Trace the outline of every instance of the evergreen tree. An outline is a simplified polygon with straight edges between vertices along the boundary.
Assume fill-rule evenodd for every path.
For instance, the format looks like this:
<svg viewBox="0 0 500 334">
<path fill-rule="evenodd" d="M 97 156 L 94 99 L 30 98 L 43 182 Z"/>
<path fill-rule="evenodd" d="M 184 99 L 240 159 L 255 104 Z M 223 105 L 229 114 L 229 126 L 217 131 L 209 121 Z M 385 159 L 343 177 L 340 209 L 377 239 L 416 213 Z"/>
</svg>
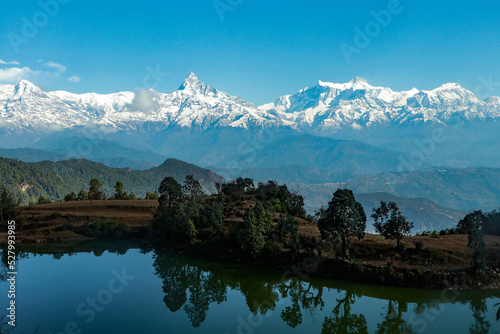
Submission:
<svg viewBox="0 0 500 334">
<path fill-rule="evenodd" d="M 264 208 L 261 202 L 257 202 L 256 206 L 248 209 L 244 217 L 244 221 L 238 225 L 238 239 L 243 249 L 245 250 L 253 256 L 256 257 L 261 253 L 266 244 L 266 237 L 272 226 L 272 216 L 270 212 Z"/>
<path fill-rule="evenodd" d="M 115 189 L 115 193 L 114 198 L 117 199 L 125 199 L 127 198 L 127 194 L 123 192 L 124 185 L 123 184 L 121 181 L 117 181 L 114 187 Z"/>
</svg>

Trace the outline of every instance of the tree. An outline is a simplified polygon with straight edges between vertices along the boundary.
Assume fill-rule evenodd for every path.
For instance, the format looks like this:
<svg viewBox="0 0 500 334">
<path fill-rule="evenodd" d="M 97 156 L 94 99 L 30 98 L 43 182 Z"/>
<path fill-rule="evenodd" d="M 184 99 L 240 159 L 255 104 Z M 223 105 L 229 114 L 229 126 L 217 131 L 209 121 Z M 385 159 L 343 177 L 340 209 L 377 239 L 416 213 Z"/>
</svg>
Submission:
<svg viewBox="0 0 500 334">
<path fill-rule="evenodd" d="M 92 179 L 90 182 L 90 187 L 88 193 L 88 198 L 91 200 L 100 200 L 102 196 L 101 195 L 100 188 L 102 187 L 102 183 L 97 179 Z"/>
<path fill-rule="evenodd" d="M 199 232 L 199 238 L 210 243 L 216 242 L 221 233 L 224 221 L 224 207 L 225 197 L 223 193 L 220 193 L 214 200 L 210 201 L 205 205 L 201 211 L 200 219 L 197 220 L 197 228 Z"/>
<path fill-rule="evenodd" d="M 278 221 L 277 228 L 278 236 L 281 242 L 284 239 L 288 239 L 288 245 L 294 252 L 298 251 L 299 241 L 298 230 L 299 226 L 299 222 L 295 218 L 290 215 L 280 215 L 280 220 Z"/>
<path fill-rule="evenodd" d="M 38 204 L 46 204 L 51 203 L 50 199 L 45 198 L 43 195 L 41 195 L 38 200 Z"/>
<path fill-rule="evenodd" d="M 373 213 L 371 217 L 374 219 L 375 223 L 373 224 L 377 232 L 379 233 L 387 239 L 393 240 L 397 240 L 397 249 L 400 249 L 401 241 L 404 236 L 409 234 L 414 225 L 412 222 L 408 222 L 405 216 L 403 216 L 395 202 L 386 203 L 385 201 L 381 201 L 379 207 L 373 209 Z"/>
<path fill-rule="evenodd" d="M 159 205 L 160 209 L 163 209 L 171 207 L 176 203 L 180 201 L 182 197 L 182 186 L 172 177 L 167 177 L 163 179 L 158 190 L 159 194 Z"/>
<path fill-rule="evenodd" d="M 71 192 L 73 193 L 68 193 L 66 196 L 65 194 L 64 201 L 75 201 L 77 200 L 77 196 L 76 196 L 75 192 Z"/>
<path fill-rule="evenodd" d="M 184 193 L 187 197 L 196 198 L 200 197 L 204 194 L 201 185 L 199 181 L 194 179 L 193 175 L 187 175 L 185 179 L 184 184 L 182 187 L 182 189 Z"/>
<path fill-rule="evenodd" d="M 272 216 L 270 212 L 264 208 L 261 202 L 257 202 L 256 206 L 247 210 L 242 223 L 238 224 L 238 239 L 243 249 L 250 253 L 252 256 L 257 257 L 262 251 L 266 244 L 266 237 L 272 226 Z"/>
<path fill-rule="evenodd" d="M 471 261 L 471 269 L 474 274 L 481 274 L 486 266 L 486 259 L 487 253 L 486 246 L 484 242 L 483 222 L 485 218 L 481 211 L 476 211 L 466 215 L 457 225 L 457 233 L 468 234 L 468 247 L 473 248 L 473 253 Z"/>
<path fill-rule="evenodd" d="M 157 200 L 159 199 L 159 195 L 158 191 L 153 192 L 155 193 L 151 192 L 147 192 L 145 198 L 146 199 Z"/>
<path fill-rule="evenodd" d="M 115 189 L 115 196 L 114 194 L 115 199 L 127 199 L 128 197 L 126 193 L 124 192 L 123 191 L 124 186 L 122 182 L 121 181 L 117 181 L 114 187 Z"/>
<path fill-rule="evenodd" d="M 467 214 L 462 220 L 458 222 L 457 226 L 457 230 L 459 234 L 470 234 L 473 230 L 477 228 L 483 224 L 483 217 L 482 211 L 474 211 L 474 212 Z"/>
<path fill-rule="evenodd" d="M 318 227 L 320 231 L 322 239 L 332 242 L 336 241 L 340 238 L 342 250 L 342 255 L 346 257 L 349 255 L 350 241 L 351 236 L 360 239 L 364 239 L 364 231 L 366 227 L 366 216 L 361 203 L 357 202 L 351 189 L 338 189 L 333 195 L 332 199 L 329 203 L 327 208 L 318 220 Z"/>
<path fill-rule="evenodd" d="M 246 191 L 254 188 L 254 184 L 253 179 L 249 178 L 246 178 L 238 177 L 235 182 L 237 186 L 241 188 L 244 191 Z"/>
<path fill-rule="evenodd" d="M 86 191 L 83 189 L 81 189 L 78 194 L 77 199 L 79 201 L 84 200 L 88 200 L 88 195 L 87 191 Z"/>
<path fill-rule="evenodd" d="M 17 214 L 17 204 L 7 191 L 0 190 L 0 221 L 5 222 L 11 220 L 15 218 Z"/>
<path fill-rule="evenodd" d="M 487 249 L 484 240 L 484 234 L 480 226 L 477 226 L 471 230 L 469 234 L 468 241 L 469 247 L 473 248 L 473 253 L 471 263 L 471 269 L 474 274 L 482 274 L 486 266 Z"/>
</svg>

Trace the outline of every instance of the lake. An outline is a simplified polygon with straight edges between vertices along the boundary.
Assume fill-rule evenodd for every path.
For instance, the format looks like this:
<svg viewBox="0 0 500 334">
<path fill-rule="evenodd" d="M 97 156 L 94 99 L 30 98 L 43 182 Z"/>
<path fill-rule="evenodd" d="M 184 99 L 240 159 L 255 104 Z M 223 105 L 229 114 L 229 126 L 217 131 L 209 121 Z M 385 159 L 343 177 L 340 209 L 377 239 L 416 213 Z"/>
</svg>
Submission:
<svg viewBox="0 0 500 334">
<path fill-rule="evenodd" d="M 47 333 L 274 333 L 500 333 L 500 322 L 496 321 L 500 291 L 421 290 L 386 287 L 322 279 L 314 279 L 308 276 L 315 269 L 290 271 L 198 259 L 164 250 L 153 249 L 127 242 L 93 241 L 70 244 L 35 245 L 32 250 L 19 254 L 16 282 L 16 327 L 13 333 Z M 9 302 L 7 295 L 9 287 L 5 268 L 2 268 L 0 287 L 0 310 L 4 315 Z"/>
</svg>

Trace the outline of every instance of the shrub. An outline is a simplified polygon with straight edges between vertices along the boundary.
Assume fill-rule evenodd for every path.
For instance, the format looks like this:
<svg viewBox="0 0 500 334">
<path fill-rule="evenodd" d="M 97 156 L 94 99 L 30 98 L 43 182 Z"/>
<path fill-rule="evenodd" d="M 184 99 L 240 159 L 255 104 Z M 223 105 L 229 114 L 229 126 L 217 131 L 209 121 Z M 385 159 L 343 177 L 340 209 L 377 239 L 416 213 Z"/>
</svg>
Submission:
<svg viewBox="0 0 500 334">
<path fill-rule="evenodd" d="M 415 248 L 416 246 L 417 251 L 420 251 L 424 249 L 424 245 L 422 241 L 419 240 L 419 241 L 414 242 Z"/>
<path fill-rule="evenodd" d="M 407 250 L 407 245 L 406 243 L 401 241 L 397 247 L 397 251 L 401 253 L 399 254 L 405 254 Z"/>
</svg>

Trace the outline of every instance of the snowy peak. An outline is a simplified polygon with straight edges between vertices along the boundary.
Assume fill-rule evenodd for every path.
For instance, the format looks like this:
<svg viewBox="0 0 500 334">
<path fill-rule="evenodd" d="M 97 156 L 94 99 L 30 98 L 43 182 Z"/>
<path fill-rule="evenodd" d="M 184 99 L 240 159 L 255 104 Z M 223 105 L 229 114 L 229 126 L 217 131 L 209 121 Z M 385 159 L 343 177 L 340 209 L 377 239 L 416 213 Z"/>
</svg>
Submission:
<svg viewBox="0 0 500 334">
<path fill-rule="evenodd" d="M 398 92 L 386 87 L 371 86 L 365 79 L 357 77 L 345 83 L 318 82 L 315 86 L 303 89 L 294 94 L 282 96 L 272 103 L 257 107 L 241 98 L 228 94 L 202 82 L 191 71 L 176 92 L 169 94 L 160 93 L 152 90 L 141 93 L 123 92 L 111 94 L 74 94 L 62 91 L 45 92 L 27 80 L 23 80 L 16 85 L 0 85 L 0 123 L 21 131 L 25 129 L 35 129 L 42 123 L 52 124 L 64 129 L 79 126 L 104 126 L 115 130 L 142 129 L 154 123 L 155 129 L 164 129 L 171 126 L 211 128 L 234 127 L 242 128 L 261 127 L 286 127 L 314 135 L 333 136 L 340 131 L 352 129 L 358 130 L 372 128 L 432 123 L 447 124 L 451 120 L 462 119 L 466 120 L 500 118 L 500 98 L 492 97 L 482 101 L 469 91 L 457 84 L 449 83 L 432 90 L 413 90 Z"/>
<path fill-rule="evenodd" d="M 355 90 L 362 89 L 367 89 L 374 88 L 373 86 L 369 85 L 365 79 L 358 77 L 356 77 L 350 81 L 345 85 L 350 88 Z"/>
<path fill-rule="evenodd" d="M 204 95 L 209 95 L 216 94 L 217 90 L 201 81 L 198 78 L 193 72 L 190 72 L 186 79 L 182 83 L 178 90 L 189 94 Z"/>
<path fill-rule="evenodd" d="M 22 80 L 16 85 L 15 86 L 15 91 L 18 96 L 22 96 L 24 93 L 28 93 L 33 91 L 37 91 L 41 92 L 41 90 L 36 86 L 34 84 L 27 80 Z"/>
<path fill-rule="evenodd" d="M 350 89 L 355 90 L 372 89 L 376 87 L 374 87 L 367 83 L 368 82 L 364 79 L 359 77 L 356 77 L 346 83 L 340 84 L 339 83 L 325 82 L 320 80 L 318 83 L 318 86 L 325 87 L 327 87 L 340 90 L 346 90 Z"/>
<path fill-rule="evenodd" d="M 205 84 L 199 80 L 195 73 L 191 72 L 190 72 L 186 78 L 183 83 L 180 87 L 179 90 L 183 90 L 188 87 L 192 87 L 197 86 Z"/>
</svg>

